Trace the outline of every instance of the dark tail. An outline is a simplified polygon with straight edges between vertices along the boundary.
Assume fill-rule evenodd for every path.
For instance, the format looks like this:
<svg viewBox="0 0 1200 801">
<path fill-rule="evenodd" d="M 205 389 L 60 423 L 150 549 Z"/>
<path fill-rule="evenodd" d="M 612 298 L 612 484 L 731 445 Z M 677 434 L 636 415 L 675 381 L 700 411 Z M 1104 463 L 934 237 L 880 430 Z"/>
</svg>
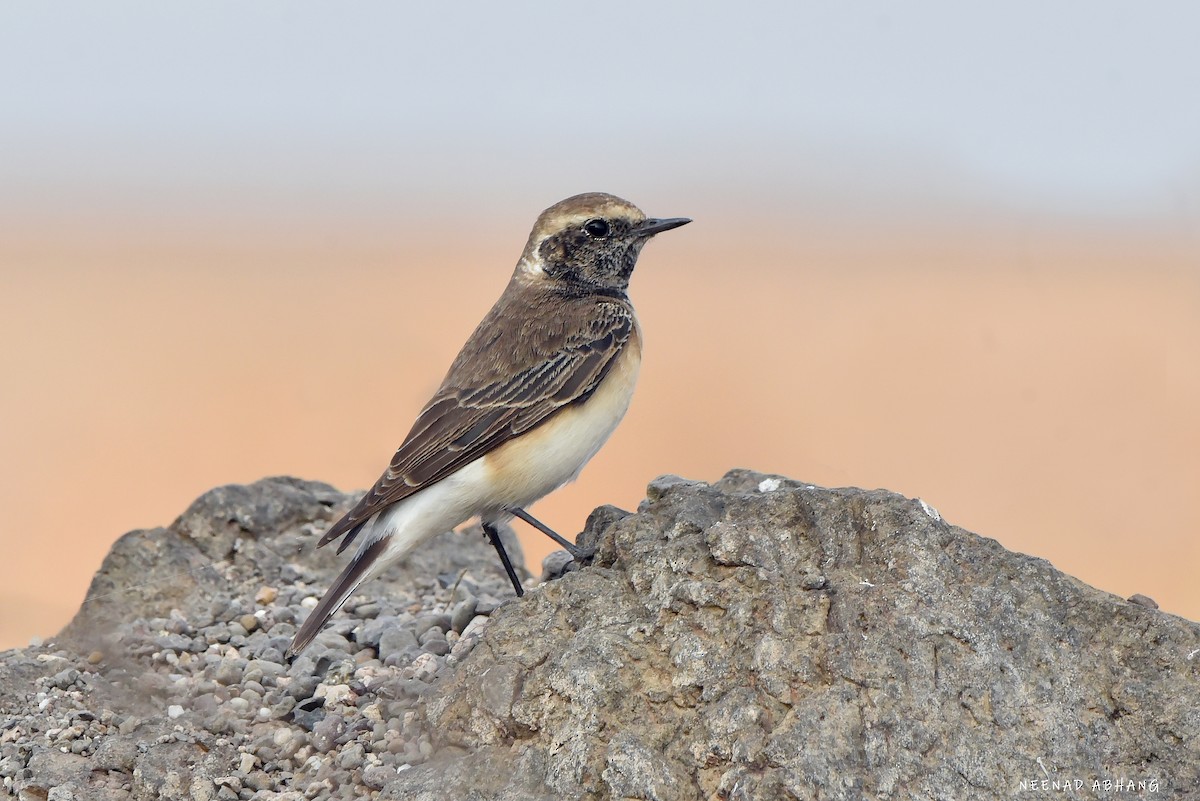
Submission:
<svg viewBox="0 0 1200 801">
<path fill-rule="evenodd" d="M 298 654 L 308 646 L 326 623 L 337 611 L 364 580 L 370 570 L 386 550 L 390 537 L 381 537 L 356 554 L 321 599 L 296 634 L 287 652 L 289 658 Z"/>
</svg>

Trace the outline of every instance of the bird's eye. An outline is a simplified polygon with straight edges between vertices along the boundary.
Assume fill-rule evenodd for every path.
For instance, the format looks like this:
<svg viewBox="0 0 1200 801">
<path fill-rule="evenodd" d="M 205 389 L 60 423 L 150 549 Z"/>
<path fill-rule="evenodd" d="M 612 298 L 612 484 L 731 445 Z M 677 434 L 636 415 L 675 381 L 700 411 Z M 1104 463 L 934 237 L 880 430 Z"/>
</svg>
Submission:
<svg viewBox="0 0 1200 801">
<path fill-rule="evenodd" d="M 610 232 L 609 224 L 604 219 L 591 219 L 584 223 L 583 230 L 590 236 L 594 238 L 603 238 L 608 236 Z"/>
</svg>

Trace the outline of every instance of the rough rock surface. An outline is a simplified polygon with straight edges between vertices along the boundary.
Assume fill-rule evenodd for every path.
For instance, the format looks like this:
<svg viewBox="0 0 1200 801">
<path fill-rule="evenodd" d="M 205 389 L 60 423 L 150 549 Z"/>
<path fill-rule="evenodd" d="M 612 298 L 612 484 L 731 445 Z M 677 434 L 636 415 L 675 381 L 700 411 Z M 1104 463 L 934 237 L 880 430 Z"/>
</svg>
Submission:
<svg viewBox="0 0 1200 801">
<path fill-rule="evenodd" d="M 668 477 L 654 481 L 637 515 L 606 507 L 594 513 L 580 541 L 597 549 L 594 564 L 576 570 L 556 556 L 547 566 L 548 581 L 515 602 L 490 549 L 480 538 L 450 534 L 353 599 L 313 647 L 289 666 L 281 653 L 304 609 L 337 569 L 337 557 L 308 548 L 347 498 L 322 485 L 279 479 L 209 492 L 170 528 L 126 535 L 106 561 L 79 616 L 57 641 L 0 656 L 0 777 L 11 792 L 28 799 L 325 799 L 883 799 L 1200 797 L 1200 625 L 1089 588 L 1048 565 L 948 524 L 928 505 L 883 491 L 831 490 L 736 470 L 712 485 Z"/>
</svg>

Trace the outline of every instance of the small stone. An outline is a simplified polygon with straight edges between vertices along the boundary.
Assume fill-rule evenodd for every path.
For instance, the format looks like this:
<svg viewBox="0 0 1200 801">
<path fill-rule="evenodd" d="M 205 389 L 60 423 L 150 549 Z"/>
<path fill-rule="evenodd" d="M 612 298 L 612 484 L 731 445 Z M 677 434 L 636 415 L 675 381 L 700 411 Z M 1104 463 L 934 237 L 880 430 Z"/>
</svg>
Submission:
<svg viewBox="0 0 1200 801">
<path fill-rule="evenodd" d="M 394 768 L 381 765 L 368 767 L 362 771 L 361 778 L 364 785 L 373 790 L 381 790 L 391 779 L 395 778 L 397 774 Z"/>
<path fill-rule="evenodd" d="M 439 667 L 437 658 L 432 653 L 422 653 L 414 659 L 411 665 L 413 672 L 413 677 L 421 681 L 426 681 L 434 675 Z"/>
<path fill-rule="evenodd" d="M 451 619 L 450 615 L 444 614 L 427 613 L 417 616 L 416 623 L 414 629 L 414 633 L 418 638 L 432 628 L 437 628 L 444 632 L 451 628 Z"/>
<path fill-rule="evenodd" d="M 495 598 L 488 595 L 481 595 L 478 599 L 476 610 L 476 615 L 489 615 L 496 610 L 500 606 L 502 602 Z"/>
<path fill-rule="evenodd" d="M 253 754 L 245 752 L 241 754 L 239 764 L 239 770 L 242 774 L 246 774 L 253 770 L 258 760 Z"/>
<path fill-rule="evenodd" d="M 239 683 L 242 679 L 248 661 L 240 658 L 226 658 L 221 661 L 213 676 L 218 683 L 225 685 L 231 685 Z"/>
<path fill-rule="evenodd" d="M 647 499 L 653 502 L 658 500 L 665 496 L 670 490 L 681 487 L 700 487 L 705 486 L 705 482 L 687 479 L 671 474 L 666 474 L 658 477 L 651 481 L 647 487 L 646 494 Z"/>
<path fill-rule="evenodd" d="M 351 769 L 361 767 L 365 759 L 365 751 L 361 743 L 353 742 L 344 747 L 340 753 L 337 762 L 340 767 L 344 769 Z"/>
<path fill-rule="evenodd" d="M 1139 593 L 1133 595 L 1127 599 L 1129 602 L 1137 605 L 1152 609 L 1158 609 L 1159 605 L 1151 598 L 1145 595 Z"/>
<path fill-rule="evenodd" d="M 477 614 L 464 629 L 462 633 L 462 637 L 477 636 L 481 636 L 486 629 L 490 621 L 490 617 L 482 614 Z"/>
<path fill-rule="evenodd" d="M 360 605 L 354 609 L 354 613 L 358 618 L 369 619 L 375 618 L 381 613 L 381 607 L 379 603 L 375 602 L 369 602 Z"/>
<path fill-rule="evenodd" d="M 285 696 L 276 702 L 270 704 L 268 708 L 269 717 L 275 719 L 281 719 L 293 711 L 298 702 L 297 699 L 290 696 Z"/>
<path fill-rule="evenodd" d="M 426 637 L 424 642 L 420 643 L 423 650 L 431 654 L 439 656 L 444 656 L 450 652 L 451 647 L 444 634 L 439 631 L 436 636 Z"/>
<path fill-rule="evenodd" d="M 245 671 L 243 682 L 256 681 L 266 684 L 274 683 L 280 676 L 284 675 L 286 669 L 283 664 L 265 659 L 253 659 L 248 662 Z"/>
<path fill-rule="evenodd" d="M 101 739 L 92 759 L 94 769 L 132 773 L 139 756 L 136 741 L 111 736 Z"/>
<path fill-rule="evenodd" d="M 378 650 L 378 657 L 386 662 L 389 657 L 403 652 L 407 648 L 419 646 L 417 637 L 412 628 L 393 628 L 384 632 L 379 641 Z"/>
<path fill-rule="evenodd" d="M 94 665 L 99 664 L 103 660 L 104 656 L 102 652 L 98 650 L 94 650 L 88 655 L 87 659 L 88 663 Z"/>
<path fill-rule="evenodd" d="M 556 550 L 547 555 L 542 562 L 542 570 L 539 580 L 543 582 L 554 580 L 578 569 L 578 565 L 571 554 L 565 550 Z"/>
<path fill-rule="evenodd" d="M 349 654 L 353 650 L 349 642 L 346 637 L 336 631 L 327 628 L 315 637 L 313 646 L 314 652 L 319 653 L 321 649 L 337 652 L 338 656 L 335 659 L 340 659 Z"/>
<path fill-rule="evenodd" d="M 248 773 L 244 783 L 246 787 L 256 791 L 264 791 L 272 789 L 276 786 L 271 778 L 264 770 L 253 770 Z"/>
<path fill-rule="evenodd" d="M 254 614 L 246 614 L 240 617 L 238 621 L 242 627 L 247 633 L 255 631 L 259 626 L 259 620 Z"/>
<path fill-rule="evenodd" d="M 457 604 L 456 604 L 451 614 L 451 629 L 456 632 L 461 633 L 474 617 L 478 601 L 474 596 L 469 596 Z"/>
<path fill-rule="evenodd" d="M 268 605 L 274 602 L 278 596 L 278 590 L 270 586 L 262 586 L 255 595 L 255 602 L 261 605 Z"/>
<path fill-rule="evenodd" d="M 337 739 L 345 732 L 346 726 L 345 719 L 339 715 L 328 714 L 313 726 L 312 744 L 320 752 L 327 753 L 333 748 Z"/>
<path fill-rule="evenodd" d="M 213 781 L 209 778 L 199 775 L 194 775 L 190 782 L 188 790 L 188 796 L 189 801 L 216 801 L 218 794 L 218 789 Z"/>
<path fill-rule="evenodd" d="M 816 590 L 825 588 L 828 582 L 826 576 L 815 573 L 809 573 L 802 576 L 800 580 L 800 585 L 803 590 Z"/>
<path fill-rule="evenodd" d="M 73 668 L 67 668 L 54 675 L 49 681 L 49 686 L 54 688 L 66 690 L 73 686 L 79 678 L 80 674 L 78 670 Z"/>
<path fill-rule="evenodd" d="M 378 648 L 383 634 L 390 630 L 402 627 L 402 618 L 394 615 L 381 615 L 362 624 L 355 633 L 356 642 L 362 647 Z"/>
<path fill-rule="evenodd" d="M 243 788 L 243 783 L 240 777 L 232 775 L 217 777 L 214 781 L 215 784 L 223 789 L 229 789 L 233 791 L 233 797 L 236 798 L 238 793 Z"/>
<path fill-rule="evenodd" d="M 313 697 L 320 683 L 320 679 L 314 675 L 304 675 L 293 679 L 284 690 L 288 696 L 301 700 Z"/>
<path fill-rule="evenodd" d="M 314 694 L 315 698 L 324 698 L 327 705 L 332 704 L 345 703 L 350 700 L 354 694 L 350 687 L 344 684 L 325 684 L 323 683 L 318 685 Z"/>
<path fill-rule="evenodd" d="M 185 712 L 184 708 L 180 705 L 169 705 L 167 711 L 168 717 L 171 719 L 176 719 L 182 716 Z"/>
</svg>

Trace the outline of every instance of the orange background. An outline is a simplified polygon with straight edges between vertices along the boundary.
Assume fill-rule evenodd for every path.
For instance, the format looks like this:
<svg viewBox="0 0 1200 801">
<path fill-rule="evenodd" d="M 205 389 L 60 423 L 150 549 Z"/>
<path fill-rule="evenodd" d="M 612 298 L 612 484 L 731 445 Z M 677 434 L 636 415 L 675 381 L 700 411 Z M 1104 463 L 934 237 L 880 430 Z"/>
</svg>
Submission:
<svg viewBox="0 0 1200 801">
<path fill-rule="evenodd" d="M 641 383 L 626 421 L 577 482 L 538 504 L 533 512 L 563 533 L 577 532 L 590 508 L 604 502 L 634 509 L 648 480 L 666 471 L 711 481 L 735 465 L 779 473 L 821 485 L 883 487 L 927 500 L 949 520 L 1120 595 L 1147 593 L 1170 612 L 1200 620 L 1200 525 L 1194 501 L 1200 474 L 1200 243 L 1188 232 L 983 216 L 971 222 L 932 215 L 904 222 L 800 223 L 759 206 L 661 193 L 654 198 L 630 197 L 656 216 L 693 215 L 695 224 L 659 237 L 644 253 L 630 292 L 642 318 L 646 345 Z M 208 487 L 278 474 L 320 479 L 350 490 L 373 482 L 462 342 L 502 288 L 538 210 L 496 203 L 504 212 L 465 226 L 451 215 L 253 220 L 214 217 L 189 225 L 131 217 L 51 218 L 8 228 L 0 239 L 0 376 L 0 498 L 6 579 L 0 587 L 0 648 L 52 634 L 68 621 L 111 542 L 128 529 L 167 524 Z M 548 543 L 520 525 L 534 572 Z"/>
</svg>

